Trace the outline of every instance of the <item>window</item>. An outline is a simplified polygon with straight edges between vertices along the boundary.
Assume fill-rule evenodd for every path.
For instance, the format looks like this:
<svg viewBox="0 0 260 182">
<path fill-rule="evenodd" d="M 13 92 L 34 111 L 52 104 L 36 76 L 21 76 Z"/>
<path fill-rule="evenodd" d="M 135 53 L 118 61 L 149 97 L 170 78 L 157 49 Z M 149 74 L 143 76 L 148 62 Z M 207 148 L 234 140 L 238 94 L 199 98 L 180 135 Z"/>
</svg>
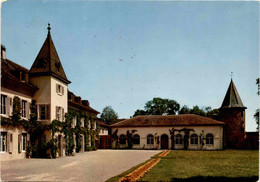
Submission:
<svg viewBox="0 0 260 182">
<path fill-rule="evenodd" d="M 7 104 L 7 96 L 5 95 L 1 95 L 1 114 L 7 114 L 7 107 L 6 109 L 7 105 L 6 102 Z"/>
<path fill-rule="evenodd" d="M 154 144 L 154 138 L 152 134 L 149 134 L 147 137 L 147 144 Z"/>
<path fill-rule="evenodd" d="M 27 135 L 28 134 L 24 133 L 22 135 L 22 151 L 26 151 L 26 140 L 27 142 L 26 138 L 27 140 Z"/>
<path fill-rule="evenodd" d="M 214 138 L 212 134 L 207 134 L 206 137 L 206 144 L 211 145 L 215 144 L 214 143 Z"/>
<path fill-rule="evenodd" d="M 63 95 L 64 93 L 64 87 L 62 85 L 58 84 L 56 84 L 56 91 L 59 95 Z"/>
<path fill-rule="evenodd" d="M 180 144 L 179 145 L 183 143 L 182 139 L 183 141 L 182 136 L 181 134 L 177 134 L 176 137 L 176 144 Z"/>
<path fill-rule="evenodd" d="M 61 112 L 62 108 L 58 106 L 56 106 L 56 119 L 60 121 L 61 119 L 61 114 L 62 116 Z"/>
<path fill-rule="evenodd" d="M 49 118 L 49 105 L 39 105 L 38 107 L 39 119 L 42 120 L 48 120 Z"/>
<path fill-rule="evenodd" d="M 190 144 L 193 144 L 194 145 L 198 144 L 198 136 L 196 134 L 192 134 L 190 138 Z"/>
<path fill-rule="evenodd" d="M 135 145 L 140 144 L 140 136 L 137 134 L 136 133 L 133 137 L 133 144 L 137 144 Z"/>
<path fill-rule="evenodd" d="M 126 144 L 126 137 L 123 133 L 122 135 L 120 135 L 119 139 L 119 143 L 122 144 Z"/>
<path fill-rule="evenodd" d="M 22 100 L 22 104 L 21 115 L 23 118 L 26 118 L 26 103 L 28 103 L 24 100 Z"/>
<path fill-rule="evenodd" d="M 7 134 L 6 132 L 1 132 L 1 139 L 0 137 L 1 143 L 0 142 L 1 147 L 0 145 L 1 151 L 2 152 L 6 152 L 6 145 L 7 141 L 6 143 L 7 136 L 6 138 Z"/>
</svg>

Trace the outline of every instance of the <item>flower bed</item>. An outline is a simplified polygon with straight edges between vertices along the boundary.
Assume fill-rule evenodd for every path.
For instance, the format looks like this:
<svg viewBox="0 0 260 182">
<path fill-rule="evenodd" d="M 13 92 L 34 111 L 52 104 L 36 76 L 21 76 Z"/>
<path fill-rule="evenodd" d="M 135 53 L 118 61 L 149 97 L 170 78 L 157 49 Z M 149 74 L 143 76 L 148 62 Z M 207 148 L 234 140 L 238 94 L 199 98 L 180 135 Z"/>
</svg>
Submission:
<svg viewBox="0 0 260 182">
<path fill-rule="evenodd" d="M 160 158 L 155 158 L 157 159 L 153 159 L 144 165 L 136 169 L 136 170 L 129 174 L 119 180 L 119 182 L 132 182 L 137 181 L 146 173 L 160 161 Z"/>
<path fill-rule="evenodd" d="M 160 157 L 164 157 L 171 151 L 169 150 L 163 152 L 158 156 Z"/>
</svg>

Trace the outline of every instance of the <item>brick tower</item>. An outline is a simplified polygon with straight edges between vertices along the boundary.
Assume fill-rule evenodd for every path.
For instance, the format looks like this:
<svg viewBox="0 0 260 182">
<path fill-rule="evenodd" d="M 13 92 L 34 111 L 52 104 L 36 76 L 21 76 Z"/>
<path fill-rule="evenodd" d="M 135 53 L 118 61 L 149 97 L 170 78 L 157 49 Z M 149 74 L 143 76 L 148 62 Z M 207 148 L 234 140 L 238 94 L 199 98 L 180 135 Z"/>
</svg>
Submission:
<svg viewBox="0 0 260 182">
<path fill-rule="evenodd" d="M 243 104 L 236 88 L 234 84 L 232 78 L 224 99 L 222 105 L 219 109 L 220 113 L 220 121 L 224 122 L 226 125 L 225 124 L 224 135 L 224 147 L 229 148 L 243 148 L 246 136 L 245 127 L 245 111 L 246 107 Z"/>
</svg>

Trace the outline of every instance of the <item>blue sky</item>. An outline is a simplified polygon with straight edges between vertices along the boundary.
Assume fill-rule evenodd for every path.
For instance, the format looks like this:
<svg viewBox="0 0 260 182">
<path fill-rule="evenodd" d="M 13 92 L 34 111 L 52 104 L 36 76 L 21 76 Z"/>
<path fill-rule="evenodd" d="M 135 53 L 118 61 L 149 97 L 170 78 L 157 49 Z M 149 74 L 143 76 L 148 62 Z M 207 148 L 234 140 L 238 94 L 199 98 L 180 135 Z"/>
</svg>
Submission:
<svg viewBox="0 0 260 182">
<path fill-rule="evenodd" d="M 255 81 L 259 74 L 259 65 L 258 61 L 259 53 L 259 2 L 168 2 L 131 2 L 113 1 L 109 2 L 63 1 L 17 1 L 13 0 L 2 3 L 2 42 L 7 48 L 7 58 L 29 69 L 36 57 L 47 35 L 47 24 L 50 23 L 52 37 L 68 79 L 72 82 L 69 86 L 70 90 L 84 99 L 88 99 L 92 107 L 101 112 L 105 106 L 110 105 L 118 114 L 120 118 L 128 118 L 133 115 L 135 110 L 143 108 L 146 102 L 154 97 L 173 99 L 181 104 L 191 107 L 195 105 L 219 108 L 221 105 L 230 82 L 230 73 L 234 72 L 233 80 L 244 104 L 247 108 L 246 113 L 246 131 L 254 131 L 256 127 L 253 116 L 258 106 L 257 88 Z"/>
</svg>

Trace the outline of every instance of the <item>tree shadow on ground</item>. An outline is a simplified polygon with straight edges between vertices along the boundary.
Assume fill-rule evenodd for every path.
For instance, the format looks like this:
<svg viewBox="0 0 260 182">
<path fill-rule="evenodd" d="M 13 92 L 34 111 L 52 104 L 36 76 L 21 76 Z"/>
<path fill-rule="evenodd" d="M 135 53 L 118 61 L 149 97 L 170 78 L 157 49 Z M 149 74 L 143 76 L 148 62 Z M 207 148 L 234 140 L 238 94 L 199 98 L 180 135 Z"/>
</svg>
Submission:
<svg viewBox="0 0 260 182">
<path fill-rule="evenodd" d="M 243 177 L 225 177 L 219 176 L 221 177 L 204 176 L 194 176 L 196 177 L 184 178 L 185 179 L 179 178 L 172 178 L 171 181 L 174 182 L 254 182 L 258 181 L 259 177 L 260 176 Z"/>
</svg>

